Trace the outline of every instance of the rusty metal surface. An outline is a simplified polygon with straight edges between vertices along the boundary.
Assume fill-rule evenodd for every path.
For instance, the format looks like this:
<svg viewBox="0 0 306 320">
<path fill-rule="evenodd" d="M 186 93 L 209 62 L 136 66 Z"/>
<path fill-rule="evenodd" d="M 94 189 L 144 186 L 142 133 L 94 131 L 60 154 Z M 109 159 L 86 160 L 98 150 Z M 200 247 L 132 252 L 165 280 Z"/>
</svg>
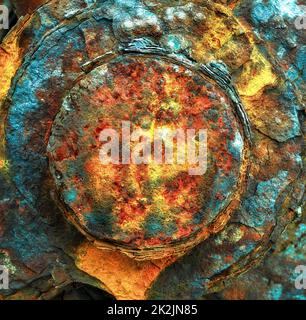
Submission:
<svg viewBox="0 0 306 320">
<path fill-rule="evenodd" d="M 20 20 L 1 45 L 0 66 L 3 71 L 0 82 L 0 265 L 6 265 L 12 275 L 10 289 L 0 291 L 2 299 L 49 299 L 61 293 L 67 285 L 77 281 L 103 289 L 118 299 L 262 299 L 305 299 L 305 295 L 294 287 L 294 268 L 305 263 L 305 217 L 302 211 L 304 181 L 302 157 L 302 130 L 305 84 L 305 32 L 296 29 L 293 22 L 300 13 L 298 4 L 284 12 L 279 11 L 276 0 L 264 4 L 260 1 L 159 1 L 116 0 L 102 1 L 65 0 L 48 2 Z M 135 128 L 151 129 L 159 126 L 207 128 L 209 157 L 207 172 L 202 176 L 189 176 L 184 166 L 145 164 L 137 167 L 132 165 L 101 165 L 98 159 L 100 143 L 99 134 L 103 128 L 110 126 L 120 129 L 122 121 L 130 121 Z"/>
</svg>

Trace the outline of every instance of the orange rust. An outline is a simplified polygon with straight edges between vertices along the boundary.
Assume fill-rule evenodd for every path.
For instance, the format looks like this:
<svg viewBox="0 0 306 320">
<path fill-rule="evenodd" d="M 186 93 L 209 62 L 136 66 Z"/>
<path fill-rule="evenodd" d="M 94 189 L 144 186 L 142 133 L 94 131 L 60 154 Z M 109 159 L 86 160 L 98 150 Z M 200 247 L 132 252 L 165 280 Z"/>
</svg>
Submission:
<svg viewBox="0 0 306 320">
<path fill-rule="evenodd" d="M 101 281 L 101 285 L 110 293 L 115 296 L 117 300 L 139 300 L 146 299 L 146 293 L 154 281 L 165 267 L 172 263 L 174 259 L 170 258 L 151 261 L 137 261 L 120 252 L 116 251 L 100 250 L 88 242 L 84 242 L 77 250 L 76 264 L 78 268 Z"/>
</svg>

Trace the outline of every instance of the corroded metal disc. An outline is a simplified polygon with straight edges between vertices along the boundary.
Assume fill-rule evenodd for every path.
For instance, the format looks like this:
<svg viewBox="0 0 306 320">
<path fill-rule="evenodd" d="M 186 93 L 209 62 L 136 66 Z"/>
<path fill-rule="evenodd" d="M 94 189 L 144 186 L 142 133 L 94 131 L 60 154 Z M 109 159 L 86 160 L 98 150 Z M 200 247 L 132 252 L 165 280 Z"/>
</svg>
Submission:
<svg viewBox="0 0 306 320">
<path fill-rule="evenodd" d="M 232 200 L 239 183 L 243 149 L 243 139 L 229 100 L 223 92 L 216 86 L 184 67 L 150 58 L 131 57 L 125 58 L 120 57 L 105 65 L 96 68 L 77 82 L 64 99 L 61 110 L 53 123 L 52 134 L 49 141 L 50 165 L 62 199 L 65 204 L 70 210 L 66 214 L 87 234 L 97 240 L 115 241 L 116 245 L 124 244 L 138 249 L 160 247 L 194 240 L 201 235 Z M 107 165 L 100 163 L 99 152 L 102 144 L 99 140 L 100 133 L 106 128 L 111 128 L 120 133 L 120 141 L 127 138 L 122 131 L 122 121 L 130 122 L 129 136 L 136 129 L 150 130 L 152 134 L 158 129 L 193 128 L 197 132 L 203 128 L 207 131 L 209 162 L 207 170 L 195 175 L 190 175 L 188 163 L 178 164 L 157 163 L 149 159 L 147 164 L 122 164 L 122 162 Z"/>
</svg>

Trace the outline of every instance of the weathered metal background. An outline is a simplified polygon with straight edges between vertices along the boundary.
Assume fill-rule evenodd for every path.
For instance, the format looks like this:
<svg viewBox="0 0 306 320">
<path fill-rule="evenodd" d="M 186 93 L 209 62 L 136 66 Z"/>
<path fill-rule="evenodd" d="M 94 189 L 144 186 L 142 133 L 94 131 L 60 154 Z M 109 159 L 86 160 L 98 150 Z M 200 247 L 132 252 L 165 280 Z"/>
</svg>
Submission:
<svg viewBox="0 0 306 320">
<path fill-rule="evenodd" d="M 277 0 L 213 1 L 64 0 L 43 2 L 18 2 L 17 14 L 24 15 L 5 38 L 0 49 L 0 232 L 0 265 L 5 265 L 11 273 L 10 289 L 0 291 L 2 299 L 50 299 L 58 295 L 73 282 L 91 285 L 106 291 L 118 299 L 306 299 L 304 292 L 295 288 L 295 266 L 306 264 L 306 232 L 305 215 L 302 211 L 304 188 L 303 153 L 303 112 L 305 105 L 305 30 L 296 28 L 295 20 L 304 14 L 297 1 L 288 1 L 284 5 Z M 201 178 L 186 176 L 186 168 L 143 166 L 139 167 L 113 166 L 102 167 L 98 160 L 98 134 L 107 125 L 117 126 L 120 120 L 130 120 L 135 127 L 150 128 L 155 125 L 208 128 L 209 163 L 207 173 Z"/>
</svg>

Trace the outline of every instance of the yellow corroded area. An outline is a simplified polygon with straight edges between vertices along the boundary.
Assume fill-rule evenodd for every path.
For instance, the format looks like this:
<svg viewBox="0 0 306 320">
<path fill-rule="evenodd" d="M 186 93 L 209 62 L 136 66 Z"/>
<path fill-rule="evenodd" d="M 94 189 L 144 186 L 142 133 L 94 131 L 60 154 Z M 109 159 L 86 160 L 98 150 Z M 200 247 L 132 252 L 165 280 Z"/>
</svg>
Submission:
<svg viewBox="0 0 306 320">
<path fill-rule="evenodd" d="M 173 261 L 169 259 L 164 259 L 152 261 L 136 261 L 133 259 L 120 252 L 110 251 L 96 248 L 96 247 L 88 242 L 84 242 L 77 250 L 76 265 L 79 269 L 87 273 L 101 281 L 101 287 L 104 288 L 118 300 L 141 300 L 146 299 L 146 293 L 154 281 L 162 270 Z"/>
<path fill-rule="evenodd" d="M 6 172 L 8 171 L 9 163 L 8 161 L 3 159 L 4 158 L 0 158 L 0 170 L 2 170 Z"/>
<path fill-rule="evenodd" d="M 203 31 L 203 33 L 201 37 L 195 41 L 193 41 L 192 55 L 197 61 L 206 63 L 211 60 L 215 60 L 216 53 L 226 44 L 233 42 L 234 37 L 244 33 L 246 31 L 244 29 L 233 16 L 233 14 L 230 9 L 218 4 L 213 4 L 214 11 L 209 10 L 204 12 L 205 16 L 205 23 L 206 27 Z"/>
<path fill-rule="evenodd" d="M 230 8 L 226 8 L 218 4 L 213 4 L 214 12 L 208 11 L 204 13 L 208 22 L 202 36 L 193 38 L 192 56 L 199 62 L 206 63 L 215 60 L 222 60 L 227 64 L 232 75 L 233 83 L 237 88 L 248 115 L 256 127 L 264 127 L 262 114 L 265 112 L 273 112 L 277 117 L 282 119 L 282 114 L 278 114 L 276 106 L 278 102 L 276 98 L 267 98 L 265 92 L 267 88 L 278 88 L 282 91 L 282 80 L 275 72 L 272 64 L 261 50 L 258 48 L 256 36 L 253 34 L 251 26 L 242 18 L 237 20 L 230 9 L 234 7 L 240 1 L 232 1 Z M 264 103 L 264 110 L 258 110 L 259 103 Z M 288 122 L 283 121 L 284 125 Z"/>
<path fill-rule="evenodd" d="M 16 25 L 5 38 L 0 46 L 0 66 L 1 70 L 0 87 L 0 103 L 2 103 L 10 87 L 12 78 L 15 74 L 21 63 L 22 59 L 22 53 L 23 49 L 19 47 L 19 41 L 21 33 L 31 20 L 31 16 L 27 15 L 19 21 Z"/>
<path fill-rule="evenodd" d="M 273 71 L 272 67 L 270 63 L 260 52 L 256 47 L 254 47 L 249 61 L 243 66 L 243 70 L 236 84 L 239 92 L 241 96 L 253 96 L 259 92 L 264 88 L 269 85 L 275 85 L 277 81 L 277 76 Z"/>
<path fill-rule="evenodd" d="M 242 59 L 243 64 L 242 71 L 234 75 L 234 81 L 239 93 L 243 97 L 248 97 L 260 94 L 261 90 L 268 86 L 278 86 L 278 78 L 273 69 L 272 65 L 258 48 L 250 27 L 245 21 L 238 21 L 233 15 L 230 9 L 218 4 L 214 4 L 215 12 L 209 11 L 205 12 L 206 19 L 205 23 L 207 28 L 203 30 L 203 36 L 193 40 L 192 56 L 198 61 L 204 63 L 218 59 L 222 59 L 231 66 L 231 62 L 235 65 L 235 61 Z M 234 7 L 237 1 L 233 1 L 232 4 Z M 230 57 L 233 61 L 227 61 Z"/>
<path fill-rule="evenodd" d="M 221 48 L 226 42 L 230 40 L 233 34 L 232 31 L 228 29 L 224 23 L 224 19 L 213 17 L 211 17 L 209 24 L 214 24 L 214 28 L 209 29 L 203 36 L 202 39 L 194 44 L 193 56 L 194 56 L 196 60 L 201 61 L 208 61 L 213 58 L 213 55 L 208 55 L 207 49 L 213 50 L 217 50 Z"/>
<path fill-rule="evenodd" d="M 21 19 L 20 19 L 16 26 L 14 27 L 6 37 L 0 46 L 0 68 L 1 72 L 0 83 L 0 119 L 3 119 L 5 117 L 4 102 L 9 89 L 11 85 L 11 81 L 20 65 L 22 61 L 22 55 L 23 49 L 19 47 L 19 43 L 20 35 L 31 19 L 31 16 L 28 15 Z M 4 150 L 4 121 L 0 121 L 0 170 L 6 172 L 8 171 L 8 163 L 5 157 Z"/>
</svg>

